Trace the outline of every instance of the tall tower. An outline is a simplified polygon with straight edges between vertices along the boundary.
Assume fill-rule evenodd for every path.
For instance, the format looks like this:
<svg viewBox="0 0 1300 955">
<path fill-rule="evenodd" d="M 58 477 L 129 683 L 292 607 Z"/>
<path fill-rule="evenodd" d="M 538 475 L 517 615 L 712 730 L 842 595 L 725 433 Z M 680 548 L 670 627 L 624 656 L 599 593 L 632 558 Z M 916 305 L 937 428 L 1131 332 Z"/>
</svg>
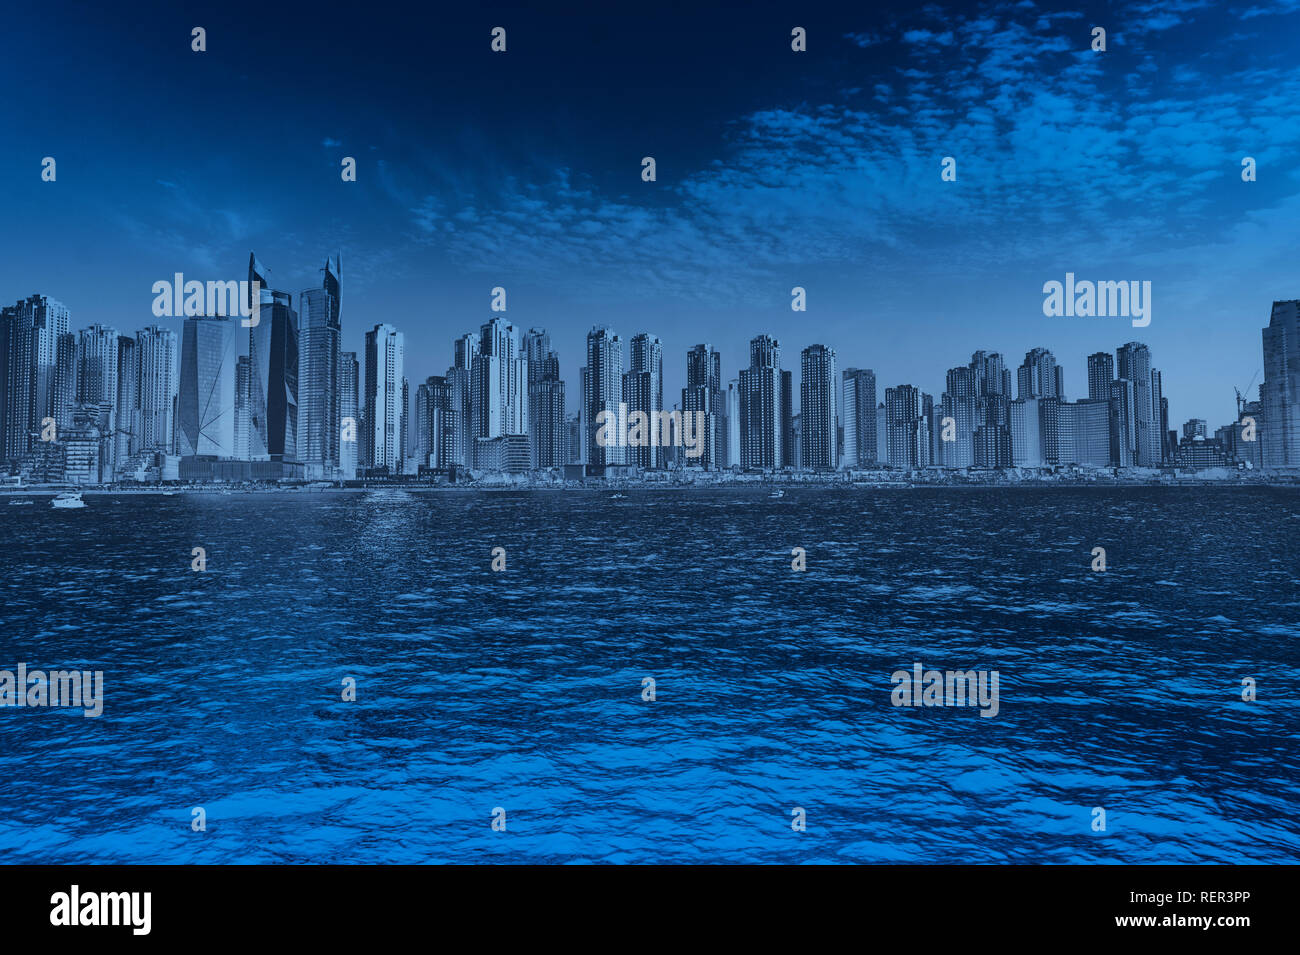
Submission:
<svg viewBox="0 0 1300 955">
<path fill-rule="evenodd" d="M 237 360 L 236 325 L 232 320 L 222 317 L 190 317 L 185 320 L 182 336 L 177 420 L 179 454 L 183 456 L 209 456 L 229 459 L 234 455 L 235 373 Z"/>
<path fill-rule="evenodd" d="M 687 466 L 715 469 L 723 466 L 726 462 L 727 424 L 727 411 L 720 370 L 720 354 L 711 344 L 697 344 L 687 352 L 686 385 L 682 392 L 682 414 L 694 413 L 703 420 L 703 430 L 701 436 L 702 452 L 697 458 L 684 458 Z"/>
<path fill-rule="evenodd" d="M 365 335 L 365 394 L 364 411 L 366 434 L 366 466 L 371 467 L 387 467 L 389 475 L 400 473 L 403 466 L 403 443 L 402 426 L 405 415 L 403 404 L 404 364 L 404 335 L 391 325 L 378 324 Z"/>
<path fill-rule="evenodd" d="M 612 438 L 602 445 L 597 440 L 600 430 L 599 415 L 603 412 L 610 425 L 606 428 L 606 435 L 615 435 L 614 421 L 622 399 L 622 384 L 624 361 L 622 341 L 609 327 L 593 327 L 587 336 L 587 363 L 585 369 L 583 403 L 585 415 L 587 464 L 598 467 L 626 464 L 626 448 L 616 443 Z"/>
<path fill-rule="evenodd" d="M 299 331 L 298 316 L 291 306 L 291 295 L 265 287 L 266 271 L 250 253 L 249 273 L 250 295 L 254 280 L 260 284 L 257 323 L 249 328 L 250 393 L 249 398 L 249 428 L 250 456 L 251 460 L 297 461 L 299 348 Z"/>
<path fill-rule="evenodd" d="M 750 366 L 740 372 L 739 381 L 740 452 L 741 466 L 747 468 L 780 468 L 785 459 L 783 444 L 787 431 L 782 411 L 783 403 L 779 340 L 761 334 L 750 341 Z"/>
<path fill-rule="evenodd" d="M 339 465 L 340 423 L 341 418 L 338 379 L 340 364 L 341 324 L 340 320 L 341 268 L 338 257 L 327 258 L 321 287 L 304 290 L 299 296 L 301 338 L 299 392 L 298 458 L 321 476 L 332 476 Z"/>
<path fill-rule="evenodd" d="M 836 467 L 837 419 L 836 356 L 834 350 L 823 345 L 815 344 L 804 349 L 801 355 L 800 422 L 801 460 L 802 467 L 818 470 L 832 470 Z"/>
<path fill-rule="evenodd" d="M 1260 386 L 1260 402 L 1263 419 L 1259 437 L 1262 442 L 1262 459 L 1265 467 L 1282 468 L 1300 467 L 1300 299 L 1273 302 L 1269 326 L 1263 330 L 1263 346 L 1264 376 Z"/>
</svg>

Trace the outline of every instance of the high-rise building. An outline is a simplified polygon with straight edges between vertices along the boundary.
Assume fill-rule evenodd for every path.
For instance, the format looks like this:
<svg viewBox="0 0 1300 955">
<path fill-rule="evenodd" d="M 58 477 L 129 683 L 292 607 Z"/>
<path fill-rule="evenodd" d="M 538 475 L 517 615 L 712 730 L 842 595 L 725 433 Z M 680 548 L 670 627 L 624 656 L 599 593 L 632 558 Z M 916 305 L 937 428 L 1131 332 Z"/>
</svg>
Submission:
<svg viewBox="0 0 1300 955">
<path fill-rule="evenodd" d="M 799 466 L 805 469 L 832 470 L 836 467 L 836 430 L 838 418 L 836 360 L 835 350 L 820 344 L 813 344 L 801 352 L 800 423 L 800 453 Z"/>
<path fill-rule="evenodd" d="M 1088 356 L 1087 360 L 1088 382 L 1088 400 L 1109 400 L 1111 383 L 1115 378 L 1115 369 L 1113 356 L 1106 352 L 1098 352 Z"/>
<path fill-rule="evenodd" d="M 1205 419 L 1190 419 L 1182 425 L 1182 434 L 1183 438 L 1190 440 L 1198 437 L 1205 440 L 1208 436 L 1208 426 Z"/>
<path fill-rule="evenodd" d="M 650 442 L 627 448 L 625 454 L 626 463 L 644 469 L 662 468 L 665 464 L 665 448 L 659 446 L 657 430 L 660 414 L 663 410 L 663 383 L 662 343 L 660 339 L 647 333 L 640 333 L 632 337 L 630 344 L 630 365 L 622 380 L 623 401 L 626 405 L 629 417 L 637 412 L 645 413 L 648 426 L 654 433 Z"/>
<path fill-rule="evenodd" d="M 981 422 L 979 418 L 979 403 L 975 390 L 975 378 L 971 366 L 961 366 L 947 370 L 946 389 L 941 396 L 940 431 L 938 445 L 940 452 L 938 464 L 950 468 L 966 468 L 975 465 L 974 434 Z M 944 417 L 952 420 L 951 440 L 943 440 L 945 429 L 943 422 Z"/>
<path fill-rule="evenodd" d="M 355 351 L 340 352 L 340 365 L 338 374 L 340 415 L 340 470 L 344 480 L 355 480 L 360 459 L 359 450 L 365 433 L 360 419 L 361 383 L 358 359 Z"/>
<path fill-rule="evenodd" d="M 587 464 L 599 468 L 626 463 L 626 448 L 612 440 L 607 440 L 603 446 L 597 439 L 600 432 L 599 414 L 604 411 L 607 417 L 617 416 L 622 399 L 623 357 L 622 341 L 609 327 L 593 327 L 587 336 L 587 363 L 584 371 L 582 404 L 586 442 Z M 612 426 L 606 429 L 607 436 L 615 431 Z"/>
<path fill-rule="evenodd" d="M 341 323 L 340 317 L 341 271 L 339 260 L 335 257 L 326 259 L 322 287 L 303 290 L 299 296 L 299 318 L 301 335 L 298 414 L 298 457 L 307 467 L 309 476 L 332 476 L 339 467 L 340 453 L 341 418 L 338 377 L 340 365 Z"/>
<path fill-rule="evenodd" d="M 230 459 L 234 454 L 235 374 L 238 356 L 236 345 L 236 323 L 225 317 L 190 317 L 185 320 L 182 334 L 177 421 L 177 451 L 182 456 L 205 456 Z"/>
<path fill-rule="evenodd" d="M 80 330 L 78 337 L 78 374 L 77 401 L 82 404 L 97 405 L 107 401 L 116 402 L 119 362 L 118 333 L 116 329 L 98 324 Z"/>
<path fill-rule="evenodd" d="M 138 378 L 136 404 L 135 424 L 140 450 L 173 454 L 175 445 L 174 428 L 175 401 L 179 392 L 180 358 L 178 337 L 175 331 L 152 325 L 136 332 Z"/>
<path fill-rule="evenodd" d="M 396 474 L 402 472 L 404 452 L 403 426 L 406 416 L 403 393 L 404 377 L 404 335 L 391 325 L 378 323 L 365 337 L 365 388 L 364 411 L 366 437 L 364 466 L 374 468 L 387 468 L 387 473 Z"/>
<path fill-rule="evenodd" d="M 235 380 L 234 459 L 246 461 L 250 459 L 250 407 L 251 385 L 251 367 L 248 356 L 242 355 L 237 359 Z"/>
<path fill-rule="evenodd" d="M 905 384 L 885 390 L 885 418 L 887 430 L 886 443 L 889 466 L 909 470 L 927 467 L 930 442 L 927 423 L 922 413 L 922 394 L 915 386 Z"/>
<path fill-rule="evenodd" d="M 55 416 L 59 431 L 72 427 L 72 413 L 76 405 L 77 382 L 77 336 L 69 331 L 59 336 L 57 346 L 55 388 Z"/>
<path fill-rule="evenodd" d="M 1110 463 L 1116 467 L 1133 467 L 1137 460 L 1136 432 L 1137 428 L 1137 409 L 1134 382 L 1123 377 L 1110 381 L 1109 411 Z"/>
<path fill-rule="evenodd" d="M 785 468 L 795 467 L 796 451 L 796 440 L 794 430 L 794 394 L 791 370 L 782 369 L 780 373 L 781 386 L 780 425 L 783 435 L 781 444 L 782 452 L 780 465 Z"/>
<path fill-rule="evenodd" d="M 1158 467 L 1161 462 L 1160 448 L 1162 443 L 1160 434 L 1158 398 L 1155 394 L 1150 351 L 1146 345 L 1136 342 L 1130 342 L 1120 347 L 1116 353 L 1118 378 L 1133 382 L 1135 430 L 1134 434 L 1135 465 L 1141 467 Z"/>
<path fill-rule="evenodd" d="M 137 343 L 133 338 L 124 335 L 117 338 L 118 357 L 118 371 L 114 413 L 116 431 L 113 437 L 113 460 L 115 470 L 126 466 L 131 457 L 141 450 L 136 410 L 138 399 L 139 375 L 139 357 Z"/>
<path fill-rule="evenodd" d="M 1050 351 L 1042 347 L 1033 349 L 1026 354 L 1024 361 L 1017 371 L 1017 398 L 1064 397 L 1063 380 L 1063 371 Z"/>
<path fill-rule="evenodd" d="M 843 467 L 869 467 L 877 463 L 876 450 L 876 380 L 873 370 L 850 368 L 843 371 L 843 395 L 842 408 L 844 437 Z"/>
<path fill-rule="evenodd" d="M 417 387 L 415 403 L 415 431 L 413 448 L 418 467 L 447 468 L 452 443 L 448 438 L 451 408 L 446 376 L 431 376 Z"/>
<path fill-rule="evenodd" d="M 1046 466 L 1048 462 L 1045 454 L 1040 404 L 1049 399 L 1033 397 L 1021 397 L 1011 402 L 1011 434 L 1012 464 L 1016 467 L 1040 468 Z"/>
<path fill-rule="evenodd" d="M 1065 465 L 1079 465 L 1105 468 L 1111 461 L 1110 422 L 1110 402 L 1109 397 L 1059 403 L 1059 434 L 1058 463 Z"/>
<path fill-rule="evenodd" d="M 741 435 L 743 423 L 740 410 L 740 383 L 739 378 L 728 380 L 726 396 L 726 447 L 724 465 L 729 468 L 737 468 L 742 466 L 741 449 Z"/>
<path fill-rule="evenodd" d="M 265 272 L 254 256 L 250 255 L 249 271 L 250 295 L 253 281 L 261 283 L 258 320 L 249 330 L 250 389 L 249 398 L 249 426 L 250 460 L 297 461 L 299 346 L 299 317 L 292 307 L 290 294 L 267 288 Z"/>
<path fill-rule="evenodd" d="M 783 412 L 788 406 L 782 395 L 783 381 L 780 365 L 780 343 L 768 335 L 760 335 L 750 341 L 750 365 L 739 375 L 740 463 L 743 468 L 779 468 L 788 460 L 783 446 L 787 436 L 787 425 Z"/>
<path fill-rule="evenodd" d="M 725 466 L 728 429 L 726 394 L 723 390 L 720 353 L 710 344 L 704 343 L 693 347 L 687 352 L 686 375 L 686 386 L 682 391 L 682 416 L 693 413 L 702 416 L 701 452 L 696 458 L 684 458 L 685 466 L 715 469 Z"/>
<path fill-rule="evenodd" d="M 1263 379 L 1260 385 L 1259 396 L 1263 419 L 1260 437 L 1263 465 L 1272 468 L 1287 468 L 1300 467 L 1300 299 L 1273 302 L 1269 326 L 1263 330 Z"/>
</svg>

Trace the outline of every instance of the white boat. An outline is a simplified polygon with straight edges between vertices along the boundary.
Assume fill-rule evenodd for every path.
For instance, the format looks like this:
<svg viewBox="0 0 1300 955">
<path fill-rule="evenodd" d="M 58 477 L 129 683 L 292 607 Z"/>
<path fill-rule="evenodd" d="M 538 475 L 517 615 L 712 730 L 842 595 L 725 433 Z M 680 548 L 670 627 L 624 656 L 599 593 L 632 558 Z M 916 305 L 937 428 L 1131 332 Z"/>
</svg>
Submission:
<svg viewBox="0 0 1300 955">
<path fill-rule="evenodd" d="M 626 495 L 620 493 L 616 493 L 612 495 L 611 500 L 625 499 Z"/>
<path fill-rule="evenodd" d="M 29 499 L 21 499 L 17 500 L 12 500 L 9 502 L 10 506 L 17 506 L 30 505 L 34 502 Z"/>
<path fill-rule="evenodd" d="M 784 497 L 785 492 L 781 489 L 777 489 L 770 494 L 770 498 L 776 499 Z"/>
<path fill-rule="evenodd" d="M 82 508 L 86 507 L 80 490 L 69 490 L 61 493 L 55 497 L 50 505 L 55 508 Z"/>
</svg>

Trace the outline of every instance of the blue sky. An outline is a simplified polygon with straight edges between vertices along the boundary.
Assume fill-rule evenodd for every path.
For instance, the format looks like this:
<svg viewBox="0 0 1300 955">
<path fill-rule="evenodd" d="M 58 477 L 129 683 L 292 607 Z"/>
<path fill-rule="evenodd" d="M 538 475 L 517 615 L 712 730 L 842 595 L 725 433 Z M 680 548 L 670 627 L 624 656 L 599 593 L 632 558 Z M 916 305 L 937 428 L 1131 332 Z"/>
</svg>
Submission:
<svg viewBox="0 0 1300 955">
<path fill-rule="evenodd" d="M 681 388 L 687 348 L 711 340 L 733 378 L 755 333 L 776 334 L 797 377 L 799 349 L 818 341 L 836 348 L 840 367 L 874 367 L 881 387 L 907 382 L 939 395 L 945 371 L 979 348 L 1003 352 L 1014 368 L 1031 347 L 1048 346 L 1065 366 L 1068 396 L 1086 393 L 1085 355 L 1136 339 L 1150 344 L 1176 424 L 1189 417 L 1230 420 L 1234 385 L 1244 387 L 1261 366 L 1260 337 L 1272 299 L 1300 297 L 1300 2 L 1155 2 L 1049 5 L 1026 1 L 983 5 L 747 4 L 713 12 L 674 2 L 548 15 L 490 3 L 467 10 L 315 4 L 283 9 L 234 3 L 137 6 L 134 12 L 60 4 L 6 11 L 0 46 L 0 301 L 40 292 L 65 301 L 77 327 L 101 320 L 128 333 L 151 322 L 152 283 L 179 271 L 199 280 L 241 278 L 252 249 L 290 293 L 317 283 L 326 254 L 342 254 L 344 347 L 360 350 L 364 329 L 387 320 L 407 333 L 407 374 L 413 383 L 450 365 L 452 339 L 488 320 L 491 287 L 507 287 L 509 321 L 550 328 L 575 407 L 585 332 L 595 323 L 663 338 L 667 395 Z M 1070 271 L 1083 278 L 1153 282 L 1153 320 L 1144 330 L 1121 318 L 1045 318 L 1042 285 Z M 808 312 L 790 312 L 790 288 L 807 288 Z M 57 158 L 58 182 L 40 182 L 41 157 Z M 507 53 L 489 50 L 491 27 L 507 28 Z M 790 51 L 791 27 L 807 28 L 808 52 Z M 206 27 L 208 52 L 190 51 L 191 27 Z M 341 182 L 341 157 L 357 158 L 358 182 Z M 656 157 L 658 182 L 641 181 L 641 157 Z M 1258 181 L 1241 182 L 1241 157 L 1257 159 Z M 957 182 L 940 181 L 942 157 L 957 159 Z M 1089 49 L 1094 25 L 1107 29 L 1107 52 Z"/>
</svg>

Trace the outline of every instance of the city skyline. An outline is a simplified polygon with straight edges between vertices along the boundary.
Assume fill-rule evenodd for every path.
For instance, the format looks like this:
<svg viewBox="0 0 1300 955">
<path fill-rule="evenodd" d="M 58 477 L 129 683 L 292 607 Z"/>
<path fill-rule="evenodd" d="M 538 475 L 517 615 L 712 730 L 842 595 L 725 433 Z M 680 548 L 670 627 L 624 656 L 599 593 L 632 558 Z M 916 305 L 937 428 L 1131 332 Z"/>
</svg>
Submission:
<svg viewBox="0 0 1300 955">
<path fill-rule="evenodd" d="M 597 437 L 603 415 L 642 415 L 654 423 L 665 411 L 701 413 L 704 449 L 691 455 L 691 466 L 823 470 L 878 463 L 905 468 L 1079 464 L 1151 468 L 1178 462 L 1180 421 L 1203 421 L 1171 409 L 1148 345 L 1134 341 L 1086 357 L 1086 396 L 1069 388 L 1070 375 L 1048 347 L 1032 346 L 1013 374 L 1005 355 L 977 349 L 968 365 L 948 369 L 944 390 L 934 394 L 907 382 L 879 390 L 874 369 L 847 368 L 839 375 L 835 348 L 814 342 L 800 351 L 797 396 L 792 370 L 781 366 L 781 341 L 764 333 L 750 339 L 750 365 L 731 374 L 711 343 L 698 343 L 682 351 L 687 381 L 680 406 L 663 401 L 663 341 L 648 332 L 635 333 L 625 356 L 623 338 L 607 325 L 592 326 L 579 379 L 577 415 L 566 413 L 563 366 L 545 328 L 518 329 L 501 314 L 451 342 L 452 362 L 444 375 L 412 375 L 402 330 L 382 322 L 365 333 L 365 369 L 350 426 L 358 434 L 343 466 L 345 366 L 355 356 L 338 350 L 342 319 L 340 258 L 327 257 L 322 285 L 293 295 L 272 289 L 265 266 L 249 253 L 249 288 L 261 291 L 242 355 L 233 317 L 193 314 L 185 319 L 179 356 L 147 378 L 155 338 L 174 346 L 175 336 L 153 324 L 129 337 L 96 322 L 72 335 L 69 309 L 49 296 L 32 296 L 6 309 L 4 413 L 7 457 L 13 459 L 16 415 L 43 421 L 33 409 L 54 407 L 60 427 L 68 427 L 74 405 L 107 408 L 97 425 L 114 435 L 103 460 L 113 478 L 142 451 L 306 465 L 308 477 L 356 476 L 355 466 L 410 473 L 422 467 L 527 470 L 576 463 L 658 470 L 681 460 L 658 444 L 607 447 Z M 1264 415 L 1267 378 L 1249 411 L 1279 450 L 1263 455 L 1231 435 L 1236 418 L 1214 433 L 1223 455 L 1196 459 L 1200 467 L 1246 455 L 1256 466 L 1297 464 L 1296 385 L 1285 331 L 1300 315 L 1296 301 L 1275 302 L 1261 341 L 1273 384 L 1267 403 L 1280 425 Z M 160 374 L 168 384 L 178 364 L 174 441 L 146 440 L 157 431 Z M 27 408 L 13 402 L 18 360 L 32 362 Z M 24 360 L 17 351 L 23 321 L 39 329 Z M 1108 410 L 1107 436 L 1088 407 L 1102 402 Z M 1183 425 L 1183 439 L 1210 440 L 1204 426 L 1194 435 Z M 877 399 L 874 416 L 862 403 L 868 394 Z M 580 449 L 568 431 L 576 419 Z"/>
</svg>

